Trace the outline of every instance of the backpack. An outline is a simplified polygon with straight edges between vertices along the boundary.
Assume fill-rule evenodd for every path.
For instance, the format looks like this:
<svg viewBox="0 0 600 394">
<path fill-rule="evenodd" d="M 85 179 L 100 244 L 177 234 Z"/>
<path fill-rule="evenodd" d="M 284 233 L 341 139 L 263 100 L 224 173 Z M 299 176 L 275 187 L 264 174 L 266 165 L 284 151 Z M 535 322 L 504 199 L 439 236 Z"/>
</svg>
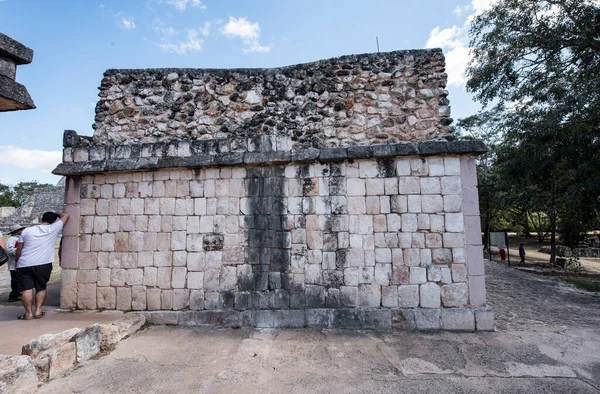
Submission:
<svg viewBox="0 0 600 394">
<path fill-rule="evenodd" d="M 5 250 L 1 247 L 0 248 L 0 266 L 4 265 L 8 260 L 8 256 Z"/>
</svg>

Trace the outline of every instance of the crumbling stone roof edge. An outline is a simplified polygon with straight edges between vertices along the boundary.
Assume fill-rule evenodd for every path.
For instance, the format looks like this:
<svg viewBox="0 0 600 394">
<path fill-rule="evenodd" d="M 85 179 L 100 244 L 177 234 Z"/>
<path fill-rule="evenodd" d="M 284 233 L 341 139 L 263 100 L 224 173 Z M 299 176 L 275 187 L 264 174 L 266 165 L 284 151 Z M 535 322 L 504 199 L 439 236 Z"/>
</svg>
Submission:
<svg viewBox="0 0 600 394">
<path fill-rule="evenodd" d="M 251 152 L 233 152 L 214 155 L 206 153 L 201 153 L 183 157 L 178 156 L 158 157 L 143 157 L 139 155 L 140 149 L 133 149 L 129 151 L 137 151 L 137 155 L 121 155 L 117 158 L 61 163 L 53 170 L 52 174 L 69 176 L 101 173 L 106 172 L 150 170 L 157 170 L 165 168 L 194 168 L 220 166 L 259 165 L 285 164 L 296 162 L 327 162 L 360 159 L 377 158 L 389 158 L 401 156 L 428 156 L 452 154 L 465 155 L 481 155 L 489 150 L 481 140 L 468 140 L 466 141 L 428 141 L 417 143 L 406 143 L 319 149 L 313 148 L 289 151 Z"/>
<path fill-rule="evenodd" d="M 10 103 L 10 107 L 3 109 L 3 111 L 11 111 L 18 110 L 35 109 L 36 107 L 26 87 L 5 76 L 0 75 L 0 99 L 4 99 L 6 103 Z"/>
<path fill-rule="evenodd" d="M 443 60 L 443 53 L 441 48 L 430 48 L 426 49 L 415 49 L 373 53 L 351 54 L 304 63 L 270 68 L 158 68 L 136 69 L 109 69 L 105 71 L 104 76 L 110 76 L 118 74 L 124 74 L 141 73 L 145 72 L 149 73 L 167 75 L 174 72 L 179 73 L 184 72 L 192 74 L 210 73 L 215 75 L 231 73 L 240 73 L 252 75 L 255 74 L 276 73 L 299 68 L 305 68 L 327 62 L 338 62 L 351 61 L 356 62 L 356 58 L 367 57 L 371 58 L 378 57 L 398 57 L 408 55 L 429 57 L 440 56 Z"/>
<path fill-rule="evenodd" d="M 10 37 L 4 34 L 0 33 L 0 55 L 8 57 L 12 59 L 16 65 L 27 64 L 31 63 L 33 59 L 33 50 L 29 48 Z"/>
</svg>

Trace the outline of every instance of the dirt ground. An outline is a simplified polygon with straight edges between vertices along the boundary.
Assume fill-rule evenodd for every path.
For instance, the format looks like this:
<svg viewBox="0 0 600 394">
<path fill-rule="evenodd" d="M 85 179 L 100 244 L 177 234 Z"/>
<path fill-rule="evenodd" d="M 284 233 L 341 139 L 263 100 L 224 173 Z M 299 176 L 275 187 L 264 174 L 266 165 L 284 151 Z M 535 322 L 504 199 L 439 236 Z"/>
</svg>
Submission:
<svg viewBox="0 0 600 394">
<path fill-rule="evenodd" d="M 496 313 L 497 331 L 469 333 L 293 329 L 218 329 L 207 327 L 151 327 L 122 342 L 107 356 L 88 362 L 65 376 L 40 386 L 40 393 L 101 393 L 116 392 L 139 393 L 372 393 L 545 393 L 600 393 L 600 294 L 585 292 L 554 278 L 543 277 L 511 268 L 502 263 L 486 262 L 488 301 Z"/>
<path fill-rule="evenodd" d="M 509 248 L 511 263 L 516 265 L 520 261 L 518 250 L 520 243 L 523 243 L 526 253 L 526 262 L 549 262 L 550 256 L 549 254 L 538 252 L 538 250 L 543 246 L 551 245 L 548 239 L 543 243 L 539 243 L 537 237 L 519 237 L 514 234 L 509 234 Z M 600 259 L 596 258 L 580 258 L 582 268 L 587 272 L 598 273 L 600 274 Z M 494 259 L 499 259 L 498 249 L 492 244 L 492 251 Z"/>
</svg>

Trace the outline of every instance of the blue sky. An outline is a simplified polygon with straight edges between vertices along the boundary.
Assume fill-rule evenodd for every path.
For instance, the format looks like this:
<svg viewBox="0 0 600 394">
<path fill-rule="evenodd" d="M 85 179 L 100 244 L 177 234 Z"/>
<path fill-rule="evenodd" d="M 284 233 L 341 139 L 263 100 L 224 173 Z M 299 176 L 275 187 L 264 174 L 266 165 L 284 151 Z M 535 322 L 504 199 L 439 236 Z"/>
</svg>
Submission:
<svg viewBox="0 0 600 394">
<path fill-rule="evenodd" d="M 347 54 L 376 52 L 375 36 L 379 36 L 380 51 L 442 47 L 446 55 L 452 116 L 456 119 L 475 113 L 479 107 L 464 90 L 463 71 L 469 57 L 466 30 L 473 15 L 486 9 L 493 0 L 350 0 L 346 1 L 280 0 L 120 0 L 0 0 L 0 31 L 35 50 L 32 64 L 17 67 L 17 81 L 27 87 L 37 107 L 35 110 L 0 113 L 0 183 L 9 184 L 34 180 L 56 184 L 59 178 L 49 173 L 61 160 L 63 130 L 72 129 L 83 135 L 93 135 L 94 106 L 103 72 L 110 68 L 152 68 L 157 67 L 230 68 L 273 67 L 314 61 Z"/>
</svg>

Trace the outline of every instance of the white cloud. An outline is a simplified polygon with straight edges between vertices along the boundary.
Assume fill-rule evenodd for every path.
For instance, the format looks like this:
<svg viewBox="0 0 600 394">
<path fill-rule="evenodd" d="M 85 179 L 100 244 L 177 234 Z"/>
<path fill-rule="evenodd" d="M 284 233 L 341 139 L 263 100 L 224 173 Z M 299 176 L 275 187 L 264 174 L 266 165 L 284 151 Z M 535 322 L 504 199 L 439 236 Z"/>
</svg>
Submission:
<svg viewBox="0 0 600 394">
<path fill-rule="evenodd" d="M 468 47 L 460 46 L 446 51 L 446 71 L 448 75 L 448 85 L 455 86 L 463 86 L 466 82 L 465 76 L 464 74 L 469 62 L 471 58 Z"/>
<path fill-rule="evenodd" d="M 199 28 L 199 32 L 204 36 L 206 37 L 209 36 L 210 33 L 211 23 L 207 21 L 202 28 Z"/>
<path fill-rule="evenodd" d="M 153 28 L 161 37 L 160 42 L 155 42 L 163 51 L 185 55 L 189 53 L 193 53 L 202 51 L 202 45 L 204 41 L 201 37 L 207 37 L 210 33 L 211 23 L 206 21 L 202 27 L 184 29 L 184 31 L 181 31 L 171 26 L 167 26 L 158 18 L 156 18 L 153 23 Z M 177 40 L 180 35 L 185 38 Z"/>
<path fill-rule="evenodd" d="M 270 51 L 270 46 L 264 46 L 259 43 L 260 35 L 260 27 L 258 22 L 253 23 L 244 17 L 237 18 L 233 17 L 230 17 L 228 22 L 222 27 L 220 31 L 222 35 L 229 37 L 241 39 L 247 47 L 243 49 L 244 53 L 256 52 L 265 53 Z"/>
<path fill-rule="evenodd" d="M 134 17 L 127 16 L 122 12 L 113 12 L 112 10 L 108 9 L 109 14 L 114 18 L 116 22 L 119 27 L 125 30 L 134 30 L 137 26 L 134 21 Z M 104 16 L 105 5 L 101 4 L 100 9 L 103 16 Z"/>
<path fill-rule="evenodd" d="M 202 2 L 202 0 L 166 0 L 165 3 L 175 7 L 178 11 L 185 11 L 188 5 L 191 7 L 203 9 L 203 10 L 207 8 Z"/>
<path fill-rule="evenodd" d="M 120 19 L 120 26 L 126 30 L 132 30 L 136 28 L 136 25 L 133 17 L 129 17 L 121 16 Z"/>
<path fill-rule="evenodd" d="M 203 40 L 198 36 L 203 33 L 202 29 L 187 29 L 186 39 L 182 41 L 180 40 L 176 42 L 169 42 L 165 40 L 157 44 L 163 51 L 167 52 L 176 53 L 181 55 L 185 55 L 189 53 L 196 53 L 202 51 L 202 46 Z"/>
<path fill-rule="evenodd" d="M 161 27 L 157 29 L 163 36 L 173 36 L 177 35 L 177 32 L 173 27 L 169 26 L 167 27 Z"/>
<path fill-rule="evenodd" d="M 490 9 L 498 0 L 472 0 L 471 3 L 471 7 L 473 10 L 473 16 L 476 16 Z"/>
<path fill-rule="evenodd" d="M 441 48 L 444 50 L 446 59 L 446 72 L 448 75 L 448 85 L 453 86 L 463 86 L 466 81 L 464 74 L 471 57 L 468 46 L 468 38 L 467 33 L 468 27 L 455 26 L 445 29 L 440 29 L 440 27 L 436 27 L 431 31 L 428 39 L 425 45 L 428 48 Z"/>
<path fill-rule="evenodd" d="M 222 34 L 232 37 L 237 37 L 245 40 L 249 40 L 258 39 L 260 35 L 260 28 L 258 23 L 253 23 L 249 21 L 244 17 L 236 18 L 234 17 L 230 17 L 228 22 L 221 30 Z"/>
<path fill-rule="evenodd" d="M 433 29 L 430 33 L 429 38 L 425 45 L 429 48 L 440 47 L 446 47 L 455 48 L 463 45 L 463 38 L 464 32 L 463 28 L 456 26 L 450 27 L 452 28 L 442 29 L 438 26 Z"/>
<path fill-rule="evenodd" d="M 158 33 L 164 38 L 176 36 L 178 33 L 176 29 L 175 29 L 171 26 L 167 26 L 158 18 L 157 18 L 153 21 L 152 25 L 153 29 Z"/>
<path fill-rule="evenodd" d="M 258 41 L 252 41 L 251 45 L 248 47 L 243 49 L 243 52 L 246 53 L 256 52 L 259 53 L 267 53 L 271 50 L 270 46 L 265 46 L 261 45 Z"/>
<path fill-rule="evenodd" d="M 56 151 L 30 150 L 12 146 L 0 145 L 0 164 L 5 165 L 11 165 L 14 167 L 26 169 L 35 169 L 47 171 L 52 171 L 58 164 L 62 162 L 62 151 Z"/>
<path fill-rule="evenodd" d="M 470 9 L 470 5 L 461 6 L 457 5 L 453 12 L 454 12 L 455 15 L 459 17 L 463 14 Z"/>
<path fill-rule="evenodd" d="M 425 45 L 428 48 L 438 47 L 444 49 L 446 60 L 446 71 L 448 75 L 448 85 L 458 86 L 462 86 L 466 83 L 465 72 L 469 62 L 472 57 L 470 53 L 468 32 L 471 22 L 475 17 L 491 8 L 498 0 L 471 0 L 471 3 L 462 7 L 458 6 L 455 8 L 454 12 L 458 17 L 471 10 L 462 26 L 456 25 L 449 28 L 442 29 L 438 26 L 431 30 L 428 40 Z"/>
</svg>

